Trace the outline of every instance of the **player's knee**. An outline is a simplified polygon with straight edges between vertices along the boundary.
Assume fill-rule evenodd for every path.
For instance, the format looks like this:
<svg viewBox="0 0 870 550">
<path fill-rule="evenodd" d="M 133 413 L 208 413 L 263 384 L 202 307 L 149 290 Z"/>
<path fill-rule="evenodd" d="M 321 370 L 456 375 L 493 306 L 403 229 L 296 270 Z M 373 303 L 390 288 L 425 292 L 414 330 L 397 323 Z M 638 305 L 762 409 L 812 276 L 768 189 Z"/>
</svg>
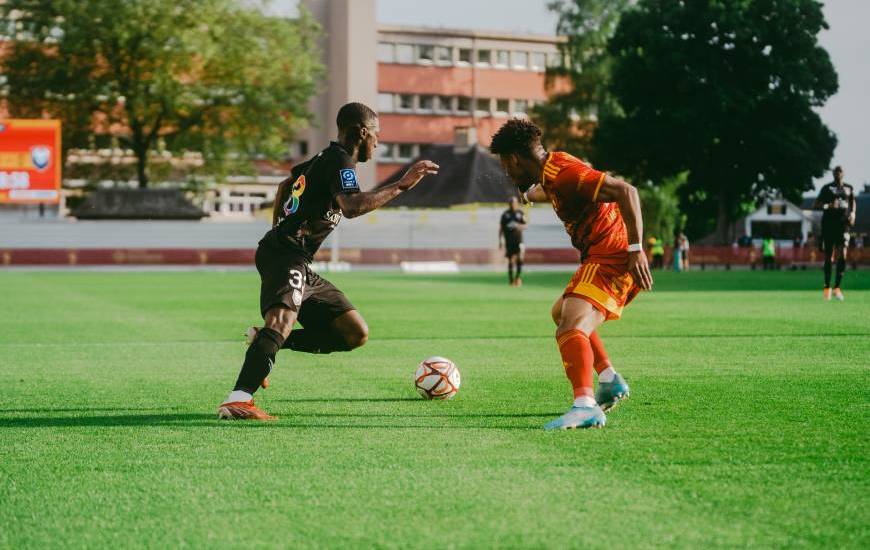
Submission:
<svg viewBox="0 0 870 550">
<path fill-rule="evenodd" d="M 357 324 L 350 330 L 344 334 L 345 341 L 349 349 L 355 349 L 364 345 L 368 341 L 369 331 L 367 326 L 363 321 L 362 323 Z"/>
</svg>

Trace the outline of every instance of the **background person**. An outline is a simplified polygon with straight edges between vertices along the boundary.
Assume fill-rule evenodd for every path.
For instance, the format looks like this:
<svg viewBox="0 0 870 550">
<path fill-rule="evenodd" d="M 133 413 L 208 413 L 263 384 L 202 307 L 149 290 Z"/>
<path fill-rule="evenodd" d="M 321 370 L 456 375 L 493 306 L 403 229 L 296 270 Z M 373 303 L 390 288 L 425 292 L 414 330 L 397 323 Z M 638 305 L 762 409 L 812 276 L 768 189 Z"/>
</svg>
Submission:
<svg viewBox="0 0 870 550">
<path fill-rule="evenodd" d="M 524 257 L 523 233 L 527 226 L 527 220 L 525 214 L 520 208 L 519 198 L 513 197 L 509 202 L 509 207 L 501 216 L 499 227 L 499 248 L 505 250 L 505 256 L 508 261 L 508 267 L 509 285 L 518 287 L 522 285 L 521 275 Z"/>
<path fill-rule="evenodd" d="M 834 181 L 823 186 L 813 206 L 815 210 L 823 210 L 821 229 L 821 239 L 820 244 L 824 257 L 824 279 L 823 296 L 825 300 L 830 300 L 832 294 L 830 282 L 833 261 L 836 257 L 836 276 L 833 289 L 833 296 L 842 301 L 844 297 L 840 287 L 846 264 L 846 250 L 849 238 L 849 229 L 855 222 L 856 200 L 853 187 L 844 181 L 844 172 L 841 166 L 836 166 L 833 172 Z"/>
</svg>

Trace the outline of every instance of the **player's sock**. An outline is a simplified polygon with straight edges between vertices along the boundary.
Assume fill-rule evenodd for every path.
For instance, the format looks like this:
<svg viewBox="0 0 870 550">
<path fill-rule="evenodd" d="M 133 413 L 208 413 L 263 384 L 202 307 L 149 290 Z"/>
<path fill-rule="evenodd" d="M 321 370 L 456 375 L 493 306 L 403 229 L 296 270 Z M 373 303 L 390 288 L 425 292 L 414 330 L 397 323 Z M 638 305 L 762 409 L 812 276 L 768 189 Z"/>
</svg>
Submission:
<svg viewBox="0 0 870 550">
<path fill-rule="evenodd" d="M 513 283 L 515 279 L 514 270 L 514 265 L 512 261 L 509 261 L 508 266 L 509 283 Z"/>
<path fill-rule="evenodd" d="M 844 271 L 845 271 L 846 263 L 844 258 L 838 258 L 836 265 L 836 272 L 834 288 L 840 288 L 843 275 Z"/>
<path fill-rule="evenodd" d="M 598 373 L 599 381 L 607 383 L 612 382 L 613 378 L 616 373 L 612 366 L 602 341 L 596 330 L 589 337 L 589 341 L 593 351 L 594 359 L 594 370 Z"/>
<path fill-rule="evenodd" d="M 832 267 L 832 263 L 830 257 L 827 257 L 824 262 L 824 287 L 829 289 L 830 285 Z"/>
<path fill-rule="evenodd" d="M 256 392 L 264 378 L 268 376 L 274 363 L 275 357 L 284 340 L 281 334 L 269 328 L 261 328 L 246 352 L 245 359 L 234 389 L 252 395 Z"/>
<path fill-rule="evenodd" d="M 593 351 L 589 341 L 589 337 L 582 331 L 577 329 L 573 329 L 556 336 L 566 375 L 571 383 L 575 399 L 586 396 L 590 398 L 594 405 L 593 378 L 592 374 L 594 358 Z"/>
<path fill-rule="evenodd" d="M 281 348 L 307 353 L 318 354 L 327 354 L 338 351 L 350 351 L 350 348 L 343 336 L 330 327 L 322 328 L 306 328 L 293 330 Z"/>
<path fill-rule="evenodd" d="M 517 260 L 516 265 L 516 273 L 515 277 L 516 279 L 520 279 L 522 271 L 523 264 L 523 260 Z"/>
<path fill-rule="evenodd" d="M 247 402 L 252 400 L 253 396 L 249 393 L 244 391 L 238 390 L 232 391 L 224 402 L 224 404 L 228 403 L 241 402 Z"/>
<path fill-rule="evenodd" d="M 592 407 L 597 405 L 597 403 L 593 397 L 587 395 L 583 395 L 574 399 L 573 406 L 576 407 Z"/>
</svg>

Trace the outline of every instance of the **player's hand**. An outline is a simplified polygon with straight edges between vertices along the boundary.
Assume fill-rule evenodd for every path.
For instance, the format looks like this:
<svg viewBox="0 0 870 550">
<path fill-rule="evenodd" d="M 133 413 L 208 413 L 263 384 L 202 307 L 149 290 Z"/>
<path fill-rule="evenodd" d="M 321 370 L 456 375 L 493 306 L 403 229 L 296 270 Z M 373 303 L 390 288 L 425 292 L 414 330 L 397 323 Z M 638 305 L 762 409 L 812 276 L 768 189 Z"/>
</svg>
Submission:
<svg viewBox="0 0 870 550">
<path fill-rule="evenodd" d="M 640 288 L 644 290 L 650 290 L 652 286 L 653 282 L 646 255 L 641 251 L 629 252 L 628 266 L 628 270 L 631 274 Z"/>
<path fill-rule="evenodd" d="M 398 188 L 403 191 L 411 190 L 421 179 L 427 175 L 433 175 L 438 173 L 439 165 L 427 160 L 422 160 L 412 165 L 398 182 Z"/>
<path fill-rule="evenodd" d="M 501 241 L 499 241 L 498 245 L 498 249 L 501 250 L 503 249 L 503 242 Z"/>
<path fill-rule="evenodd" d="M 848 223 L 850 227 L 853 226 L 854 226 L 856 217 L 855 212 L 851 212 L 848 218 Z"/>
</svg>

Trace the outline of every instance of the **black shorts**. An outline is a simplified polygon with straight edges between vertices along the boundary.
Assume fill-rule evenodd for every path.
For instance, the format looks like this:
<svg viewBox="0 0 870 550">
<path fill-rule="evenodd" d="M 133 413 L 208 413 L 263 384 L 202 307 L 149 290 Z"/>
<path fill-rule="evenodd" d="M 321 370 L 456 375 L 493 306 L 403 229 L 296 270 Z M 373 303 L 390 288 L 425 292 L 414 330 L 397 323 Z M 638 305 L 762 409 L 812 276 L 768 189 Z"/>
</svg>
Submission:
<svg viewBox="0 0 870 550">
<path fill-rule="evenodd" d="M 355 308 L 342 292 L 311 269 L 307 260 L 303 255 L 277 244 L 261 242 L 256 252 L 255 263 L 261 278 L 260 309 L 264 318 L 267 311 L 276 306 L 285 307 L 299 314 L 297 318 L 301 325 L 328 324 L 344 313 Z"/>
<path fill-rule="evenodd" d="M 520 241 L 505 240 L 505 257 L 509 258 L 515 255 L 521 254 L 523 250 L 523 243 Z"/>
<path fill-rule="evenodd" d="M 831 247 L 846 246 L 848 243 L 848 233 L 846 224 L 836 220 L 830 221 L 823 219 L 822 222 L 822 238 L 821 240 L 822 248 Z"/>
</svg>

